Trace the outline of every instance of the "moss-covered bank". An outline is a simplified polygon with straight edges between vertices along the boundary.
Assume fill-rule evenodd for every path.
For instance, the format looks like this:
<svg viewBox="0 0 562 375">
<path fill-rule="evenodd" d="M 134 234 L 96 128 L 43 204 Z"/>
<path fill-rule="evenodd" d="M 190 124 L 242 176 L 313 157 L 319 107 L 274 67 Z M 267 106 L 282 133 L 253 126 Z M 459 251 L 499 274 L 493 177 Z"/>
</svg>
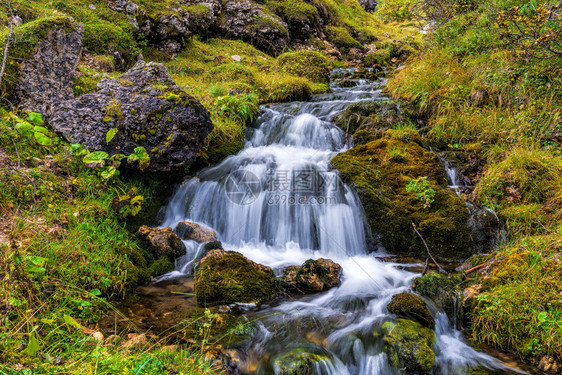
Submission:
<svg viewBox="0 0 562 375">
<path fill-rule="evenodd" d="M 419 134 L 412 128 L 398 129 L 390 129 L 385 131 L 380 139 L 358 146 L 338 155 L 332 159 L 332 164 L 340 173 L 343 180 L 355 186 L 362 200 L 368 222 L 374 234 L 380 236 L 380 244 L 391 253 L 423 256 L 427 254 L 424 244 L 413 229 L 412 224 L 416 225 L 419 231 L 425 239 L 433 255 L 443 259 L 464 259 L 472 255 L 466 225 L 469 214 L 464 202 L 451 190 L 446 188 L 446 179 L 443 168 L 435 155 L 422 147 Z"/>
</svg>

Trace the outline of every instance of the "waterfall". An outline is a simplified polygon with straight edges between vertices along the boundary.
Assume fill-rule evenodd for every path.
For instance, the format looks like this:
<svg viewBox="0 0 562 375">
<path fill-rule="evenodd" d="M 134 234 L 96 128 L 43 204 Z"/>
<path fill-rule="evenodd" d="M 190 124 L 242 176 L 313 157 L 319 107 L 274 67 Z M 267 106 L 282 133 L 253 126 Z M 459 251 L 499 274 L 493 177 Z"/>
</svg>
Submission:
<svg viewBox="0 0 562 375">
<path fill-rule="evenodd" d="M 306 296 L 274 306 L 266 306 L 256 313 L 262 316 L 259 331 L 248 350 L 269 359 L 294 344 L 309 345 L 300 323 L 312 319 L 316 324 L 308 329 L 325 331 L 326 337 L 320 345 L 327 358 L 316 363 L 312 369 L 315 374 L 388 374 L 392 372 L 387 356 L 383 353 L 381 339 L 375 340 L 373 333 L 386 321 L 392 319 L 385 307 L 394 294 L 409 290 L 412 280 L 420 275 L 397 268 L 395 264 L 381 262 L 367 252 L 365 224 L 361 203 L 353 190 L 339 179 L 337 172 L 330 169 L 330 160 L 338 153 L 346 150 L 345 133 L 333 123 L 333 117 L 355 102 L 382 98 L 382 81 L 371 83 L 357 80 L 357 85 L 351 88 L 332 87 L 333 93 L 317 96 L 310 102 L 297 102 L 264 106 L 260 116 L 248 133 L 245 148 L 216 166 L 204 170 L 182 185 L 171 200 L 163 226 L 175 226 L 179 221 L 186 220 L 199 223 L 215 230 L 225 249 L 238 251 L 250 259 L 278 270 L 287 265 L 299 265 L 309 258 L 329 257 L 343 267 L 342 285 L 320 294 Z M 437 358 L 436 368 L 444 374 L 451 368 L 465 369 L 482 365 L 489 368 L 503 369 L 500 362 L 467 346 L 457 330 L 442 322 L 444 318 L 438 314 L 436 350 Z M 178 263 L 178 271 L 187 272 L 199 248 L 190 242 L 187 255 Z M 271 363 L 263 365 L 260 373 L 277 372 Z"/>
</svg>

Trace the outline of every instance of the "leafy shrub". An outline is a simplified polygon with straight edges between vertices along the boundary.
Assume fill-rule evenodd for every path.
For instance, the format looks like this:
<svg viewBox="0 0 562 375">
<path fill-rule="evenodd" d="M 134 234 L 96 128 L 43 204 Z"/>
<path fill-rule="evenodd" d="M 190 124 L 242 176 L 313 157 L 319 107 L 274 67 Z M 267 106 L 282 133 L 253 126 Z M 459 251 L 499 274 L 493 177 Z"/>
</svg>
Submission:
<svg viewBox="0 0 562 375">
<path fill-rule="evenodd" d="M 518 56 L 527 57 L 549 58 L 562 55 L 562 15 L 558 12 L 561 10 L 542 5 L 537 7 L 526 4 L 522 6 L 515 6 L 508 9 L 499 11 L 497 19 L 501 37 L 514 47 L 514 51 Z"/>
</svg>

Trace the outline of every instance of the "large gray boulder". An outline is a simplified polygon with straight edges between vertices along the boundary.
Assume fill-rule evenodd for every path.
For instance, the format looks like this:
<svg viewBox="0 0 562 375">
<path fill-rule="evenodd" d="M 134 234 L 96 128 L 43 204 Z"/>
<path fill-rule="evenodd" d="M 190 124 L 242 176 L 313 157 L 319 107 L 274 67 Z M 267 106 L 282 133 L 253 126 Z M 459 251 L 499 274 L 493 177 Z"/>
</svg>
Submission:
<svg viewBox="0 0 562 375">
<path fill-rule="evenodd" d="M 119 78 L 102 80 L 94 93 L 83 95 L 73 100 L 68 100 L 58 105 L 57 110 L 48 117 L 49 124 L 70 142 L 77 143 L 90 150 L 101 150 L 111 155 L 118 154 L 132 155 L 135 148 L 141 146 L 146 149 L 151 159 L 148 171 L 163 172 L 182 170 L 192 162 L 198 154 L 204 140 L 213 128 L 209 112 L 198 102 L 179 88 L 172 79 L 163 64 L 140 62 Z M 108 144 L 105 135 L 112 129 L 116 129 L 117 133 Z"/>
<path fill-rule="evenodd" d="M 224 18 L 223 22 L 218 23 L 216 27 L 218 34 L 231 39 L 241 39 L 252 44 L 259 49 L 271 53 L 278 53 L 284 50 L 288 45 L 290 40 L 286 22 L 285 24 L 279 17 L 269 12 L 266 12 L 262 6 L 249 0 L 232 0 L 225 2 L 223 12 Z"/>
<path fill-rule="evenodd" d="M 14 93 L 19 103 L 20 108 L 29 112 L 38 112 L 48 115 L 64 101 L 74 98 L 72 87 L 75 76 L 75 71 L 80 60 L 84 30 L 81 25 L 73 24 L 60 25 L 54 24 L 44 32 L 45 36 L 34 47 L 30 58 L 24 60 L 21 64 L 19 78 Z"/>
</svg>

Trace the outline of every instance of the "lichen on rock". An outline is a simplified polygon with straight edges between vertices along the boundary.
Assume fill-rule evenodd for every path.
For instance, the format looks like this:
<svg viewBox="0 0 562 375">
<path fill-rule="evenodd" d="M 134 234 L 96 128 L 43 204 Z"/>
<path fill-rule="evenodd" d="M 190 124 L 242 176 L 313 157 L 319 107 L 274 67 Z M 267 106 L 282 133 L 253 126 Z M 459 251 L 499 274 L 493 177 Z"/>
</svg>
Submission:
<svg viewBox="0 0 562 375">
<path fill-rule="evenodd" d="M 158 172 L 181 171 L 195 160 L 206 137 L 213 128 L 209 112 L 198 102 L 179 88 L 170 77 L 166 68 L 160 64 L 141 62 L 126 73 L 115 79 L 106 79 L 98 83 L 97 92 L 83 95 L 73 100 L 68 100 L 60 104 L 48 118 L 50 125 L 70 142 L 79 143 L 87 149 L 104 151 L 111 155 L 119 153 L 127 155 L 132 154 L 137 147 L 142 146 L 147 150 L 150 160 L 148 171 Z M 106 133 L 112 129 L 117 129 L 117 133 L 110 142 L 106 142 Z"/>
<path fill-rule="evenodd" d="M 283 272 L 284 275 L 282 279 L 286 284 L 289 289 L 295 289 L 301 292 L 320 292 L 340 285 L 342 270 L 341 266 L 329 259 L 320 258 L 316 260 L 310 259 L 300 266 L 291 266 L 286 268 Z"/>
</svg>

